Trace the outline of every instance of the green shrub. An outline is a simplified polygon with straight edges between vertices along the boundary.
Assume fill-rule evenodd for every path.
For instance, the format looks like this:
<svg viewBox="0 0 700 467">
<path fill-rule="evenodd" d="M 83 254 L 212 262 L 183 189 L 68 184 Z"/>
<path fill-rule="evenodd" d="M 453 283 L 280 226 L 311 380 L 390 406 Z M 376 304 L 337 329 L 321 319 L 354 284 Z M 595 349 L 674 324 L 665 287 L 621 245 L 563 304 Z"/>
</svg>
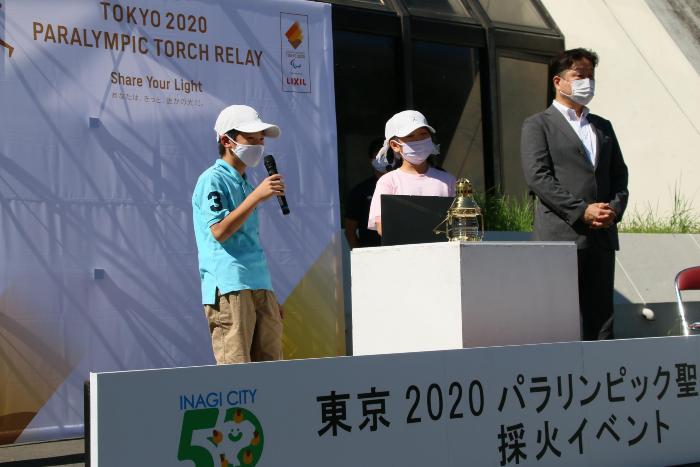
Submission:
<svg viewBox="0 0 700 467">
<path fill-rule="evenodd" d="M 677 185 L 673 191 L 674 203 L 672 212 L 667 216 L 660 215 L 657 208 L 650 206 L 643 212 L 636 210 L 627 212 L 618 227 L 621 232 L 632 233 L 700 233 L 700 218 L 690 202 L 684 198 Z M 476 193 L 474 197 L 481 208 L 484 216 L 485 230 L 494 231 L 531 231 L 534 217 L 534 200 L 526 195 L 519 197 L 495 193 Z"/>
<path fill-rule="evenodd" d="M 485 230 L 492 231 L 518 231 L 527 232 L 532 231 L 532 227 L 534 215 L 534 201 L 528 196 L 516 197 L 503 194 L 496 194 L 476 193 L 475 199 L 481 208 L 484 218 Z"/>
<path fill-rule="evenodd" d="M 635 233 L 700 233 L 700 219 L 689 201 L 685 199 L 676 185 L 674 188 L 674 203 L 672 212 L 666 218 L 658 213 L 658 208 L 649 205 L 644 213 L 636 210 L 626 213 L 622 221 L 619 226 L 620 232 Z"/>
</svg>

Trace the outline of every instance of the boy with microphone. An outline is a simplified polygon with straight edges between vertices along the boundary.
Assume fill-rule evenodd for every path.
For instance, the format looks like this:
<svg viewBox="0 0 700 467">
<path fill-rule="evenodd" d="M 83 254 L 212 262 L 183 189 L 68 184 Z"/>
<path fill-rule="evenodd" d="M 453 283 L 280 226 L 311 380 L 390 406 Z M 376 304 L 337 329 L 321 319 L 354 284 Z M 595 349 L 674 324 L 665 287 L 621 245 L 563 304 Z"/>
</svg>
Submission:
<svg viewBox="0 0 700 467">
<path fill-rule="evenodd" d="M 203 304 L 209 327 L 216 364 L 240 363 L 254 361 L 277 360 L 282 358 L 282 324 L 283 312 L 273 292 L 268 266 L 259 238 L 257 205 L 271 197 L 284 195 L 285 186 L 280 174 L 268 176 L 256 187 L 250 186 L 245 175 L 246 167 L 256 167 L 262 159 L 265 137 L 279 137 L 279 126 L 263 122 L 253 108 L 243 105 L 231 105 L 220 112 L 215 125 L 220 158 L 198 178 L 192 198 L 194 228 L 198 251 Z"/>
</svg>

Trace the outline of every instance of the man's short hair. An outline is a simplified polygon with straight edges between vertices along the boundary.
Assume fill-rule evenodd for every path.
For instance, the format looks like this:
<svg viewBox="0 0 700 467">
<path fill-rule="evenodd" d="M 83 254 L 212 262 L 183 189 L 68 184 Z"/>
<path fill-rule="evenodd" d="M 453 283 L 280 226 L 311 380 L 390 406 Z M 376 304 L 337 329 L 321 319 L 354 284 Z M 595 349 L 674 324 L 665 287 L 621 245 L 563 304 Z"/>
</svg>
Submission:
<svg viewBox="0 0 700 467">
<path fill-rule="evenodd" d="M 236 137 L 240 132 L 236 130 L 231 130 L 225 133 L 225 135 L 229 137 L 231 140 L 235 140 Z M 226 150 L 226 149 L 220 141 L 218 142 L 218 146 L 219 156 L 221 157 L 225 154 Z"/>
<path fill-rule="evenodd" d="M 552 78 L 559 75 L 565 71 L 571 69 L 575 62 L 584 59 L 589 60 L 595 69 L 598 63 L 598 56 L 593 50 L 582 48 L 577 48 L 564 51 L 554 57 L 550 63 L 550 78 Z"/>
</svg>

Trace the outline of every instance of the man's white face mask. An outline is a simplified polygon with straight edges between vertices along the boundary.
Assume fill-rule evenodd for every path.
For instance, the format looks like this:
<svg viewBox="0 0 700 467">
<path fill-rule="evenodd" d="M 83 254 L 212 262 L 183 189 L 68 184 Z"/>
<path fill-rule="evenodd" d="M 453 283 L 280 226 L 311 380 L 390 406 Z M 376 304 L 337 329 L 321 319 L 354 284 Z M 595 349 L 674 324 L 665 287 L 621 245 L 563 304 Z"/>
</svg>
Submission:
<svg viewBox="0 0 700 467">
<path fill-rule="evenodd" d="M 580 79 L 569 81 L 571 85 L 571 94 L 567 94 L 560 90 L 561 94 L 569 98 L 573 101 L 581 105 L 586 105 L 593 99 L 595 90 L 595 79 L 583 78 L 585 79 Z"/>
</svg>

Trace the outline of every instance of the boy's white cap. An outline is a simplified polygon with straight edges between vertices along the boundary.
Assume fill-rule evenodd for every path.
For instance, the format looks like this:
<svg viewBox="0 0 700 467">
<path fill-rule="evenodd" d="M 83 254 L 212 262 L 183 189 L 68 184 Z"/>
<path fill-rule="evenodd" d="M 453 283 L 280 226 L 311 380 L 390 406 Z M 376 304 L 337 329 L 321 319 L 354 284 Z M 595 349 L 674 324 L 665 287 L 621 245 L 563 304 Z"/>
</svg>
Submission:
<svg viewBox="0 0 700 467">
<path fill-rule="evenodd" d="M 276 125 L 263 122 L 256 110 L 251 107 L 244 105 L 231 105 L 221 111 L 216 121 L 214 128 L 217 140 L 228 131 L 233 130 L 248 133 L 263 131 L 265 136 L 272 137 L 278 137 L 280 134 L 280 128 Z"/>
<path fill-rule="evenodd" d="M 417 129 L 425 126 L 432 134 L 436 133 L 435 129 L 429 125 L 425 117 L 421 112 L 413 110 L 405 110 L 394 115 L 386 122 L 385 129 L 385 140 L 382 147 L 377 154 L 376 159 L 381 161 L 385 161 L 390 139 L 394 137 L 405 137 Z"/>
</svg>

